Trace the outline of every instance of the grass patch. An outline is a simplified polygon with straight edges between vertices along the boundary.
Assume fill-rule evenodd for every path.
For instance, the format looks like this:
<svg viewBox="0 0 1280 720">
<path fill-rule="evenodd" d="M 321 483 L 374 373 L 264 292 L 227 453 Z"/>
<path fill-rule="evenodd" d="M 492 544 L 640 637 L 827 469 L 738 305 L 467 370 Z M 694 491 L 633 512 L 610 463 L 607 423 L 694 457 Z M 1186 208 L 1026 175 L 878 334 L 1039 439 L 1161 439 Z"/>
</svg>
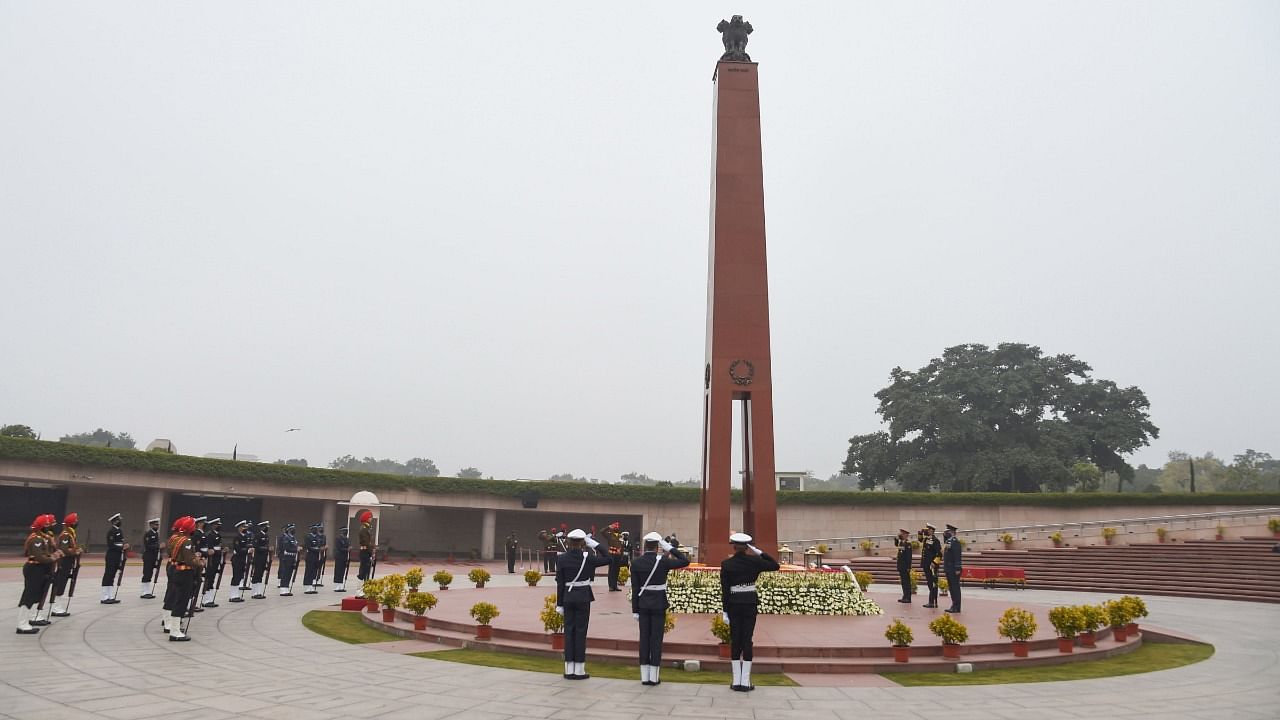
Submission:
<svg viewBox="0 0 1280 720">
<path fill-rule="evenodd" d="M 314 610 L 306 613 L 302 618 L 303 625 L 312 631 L 330 638 L 353 644 L 359 644 L 402 640 L 403 638 L 365 625 L 362 621 L 359 613 L 323 610 Z"/>
<path fill-rule="evenodd" d="M 982 670 L 967 674 L 951 673 L 884 673 L 885 677 L 902 686 L 952 686 L 1066 681 L 1130 675 L 1174 668 L 1199 662 L 1209 658 L 1214 652 L 1213 645 L 1198 643 L 1144 643 L 1136 651 L 1115 657 L 1053 666 Z"/>
<path fill-rule="evenodd" d="M 562 676 L 564 672 L 564 663 L 561 659 L 521 655 L 512 653 L 463 649 L 413 653 L 417 657 L 491 667 L 538 672 Z M 687 672 L 678 669 L 665 668 L 660 677 L 663 682 L 730 685 L 731 674 L 726 672 Z M 598 677 L 639 681 L 638 666 L 588 662 L 587 671 L 593 677 Z M 752 683 L 757 686 L 795 686 L 799 684 L 783 674 L 752 674 Z"/>
</svg>

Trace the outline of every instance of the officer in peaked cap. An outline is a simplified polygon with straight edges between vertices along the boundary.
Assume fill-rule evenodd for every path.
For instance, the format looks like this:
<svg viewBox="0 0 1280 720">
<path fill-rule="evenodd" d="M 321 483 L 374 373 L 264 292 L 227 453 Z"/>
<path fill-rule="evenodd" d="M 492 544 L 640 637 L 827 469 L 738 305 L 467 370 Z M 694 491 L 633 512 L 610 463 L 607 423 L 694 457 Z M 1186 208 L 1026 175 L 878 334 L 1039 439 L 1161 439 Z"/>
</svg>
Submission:
<svg viewBox="0 0 1280 720">
<path fill-rule="evenodd" d="M 143 558 L 142 592 L 140 596 L 143 599 L 154 599 L 154 587 L 158 581 L 158 572 L 161 549 L 161 537 L 159 532 L 160 518 L 156 517 L 147 521 L 148 529 L 144 532 L 143 545 L 144 549 Z"/>
<path fill-rule="evenodd" d="M 751 683 L 751 668 L 753 660 L 753 639 L 759 600 L 755 583 L 760 573 L 780 570 L 778 562 L 752 544 L 752 537 L 744 533 L 735 533 L 728 537 L 735 553 L 721 562 L 722 601 L 725 609 L 723 619 L 730 624 L 731 642 L 732 691 L 750 691 L 755 688 Z"/>
<path fill-rule="evenodd" d="M 951 607 L 944 610 L 949 613 L 961 613 L 961 590 L 962 546 L 956 534 L 958 529 L 954 525 L 948 524 L 944 533 L 943 552 L 943 570 L 948 582 L 948 590 L 951 600 Z"/>
<path fill-rule="evenodd" d="M 265 599 L 265 577 L 271 557 L 270 521 L 264 520 L 258 523 L 254 538 L 253 550 L 254 554 L 251 580 L 252 584 L 252 599 Z"/>
<path fill-rule="evenodd" d="M 318 522 L 316 526 L 317 541 L 320 549 L 320 563 L 317 569 L 313 586 L 318 592 L 318 588 L 324 587 L 323 579 L 328 562 L 328 540 L 323 522 Z"/>
<path fill-rule="evenodd" d="M 586 639 L 591 607 L 594 597 L 591 587 L 595 568 L 610 565 L 611 559 L 596 540 L 580 529 L 574 529 L 567 534 L 568 549 L 557 557 L 556 576 L 556 611 L 563 615 L 565 647 L 564 652 L 565 669 L 564 678 L 577 680 L 590 678 L 585 669 Z"/>
<path fill-rule="evenodd" d="M 639 622 L 639 660 L 642 684 L 652 686 L 660 683 L 659 672 L 661 665 L 666 613 L 669 606 L 666 584 L 667 575 L 670 570 L 689 565 L 689 558 L 665 540 L 656 532 L 651 532 L 643 537 L 643 553 L 631 563 L 632 606 L 633 618 Z"/>
<path fill-rule="evenodd" d="M 912 602 L 911 595 L 911 577 L 913 561 L 913 556 L 909 530 L 900 528 L 895 539 L 896 551 L 896 568 L 899 575 L 902 592 L 902 596 L 897 602 L 910 604 Z"/>
<path fill-rule="evenodd" d="M 321 556 L 323 545 L 319 529 L 321 524 L 317 523 L 310 526 L 304 542 L 305 555 L 304 562 L 304 579 L 303 584 L 306 589 L 304 594 L 316 594 L 317 590 L 315 586 L 318 580 Z"/>
<path fill-rule="evenodd" d="M 938 594 L 939 585 L 938 580 L 939 565 L 941 564 L 942 546 L 936 535 L 936 526 L 927 522 L 921 534 L 921 570 L 928 586 L 929 596 L 928 603 L 923 606 L 927 608 L 937 608 Z"/>
<path fill-rule="evenodd" d="M 294 570 L 297 564 L 299 545 L 295 535 L 296 524 L 290 523 L 285 526 L 277 541 L 277 552 L 279 560 L 279 566 L 278 575 L 280 596 L 292 596 L 291 586 Z"/>
<path fill-rule="evenodd" d="M 115 604 L 121 601 L 114 596 L 113 590 L 117 575 L 122 575 L 126 553 L 129 547 L 124 541 L 124 535 L 121 528 L 122 518 L 121 513 L 115 513 L 108 520 L 110 526 L 107 533 L 106 563 L 102 580 L 100 603 L 105 604 Z"/>
<path fill-rule="evenodd" d="M 339 529 L 339 535 L 335 540 L 334 563 L 334 571 L 333 580 L 335 585 L 334 592 L 345 593 L 345 581 L 348 571 L 350 546 L 349 528 L 344 526 Z"/>
<path fill-rule="evenodd" d="M 231 582 L 232 586 L 229 593 L 229 602 L 237 603 L 244 602 L 242 595 L 247 588 L 249 569 L 249 556 L 254 544 L 252 525 L 249 520 L 240 520 L 235 524 L 236 534 L 231 546 L 231 560 L 233 576 Z"/>
</svg>

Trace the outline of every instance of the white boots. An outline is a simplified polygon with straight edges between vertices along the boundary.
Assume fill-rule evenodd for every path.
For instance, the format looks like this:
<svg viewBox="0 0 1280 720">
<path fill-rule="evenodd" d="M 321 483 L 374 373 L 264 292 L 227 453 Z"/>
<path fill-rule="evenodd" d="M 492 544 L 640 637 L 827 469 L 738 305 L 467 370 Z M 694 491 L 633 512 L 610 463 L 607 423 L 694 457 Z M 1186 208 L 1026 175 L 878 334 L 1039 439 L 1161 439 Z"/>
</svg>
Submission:
<svg viewBox="0 0 1280 720">
<path fill-rule="evenodd" d="M 31 626 L 30 621 L 31 607 L 27 607 L 19 606 L 18 611 L 18 621 L 16 631 L 17 634 L 35 634 L 39 632 L 38 628 Z"/>
<path fill-rule="evenodd" d="M 279 596 L 292 596 L 291 588 L 286 587 L 279 587 Z"/>
<path fill-rule="evenodd" d="M 243 592 L 242 588 L 238 586 L 233 586 L 229 592 L 229 602 L 236 603 L 243 602 L 243 598 L 241 596 Z"/>
<path fill-rule="evenodd" d="M 163 611 L 161 625 L 162 631 L 166 634 L 170 633 L 170 629 L 169 622 L 170 624 L 171 614 L 167 611 Z"/>
<path fill-rule="evenodd" d="M 588 679 L 590 676 L 586 674 L 585 667 L 585 662 L 564 662 L 565 668 L 564 678 L 577 680 L 582 679 Z"/>
<path fill-rule="evenodd" d="M 566 679 L 574 679 L 575 663 L 571 662 L 564 662 L 564 673 L 563 677 Z"/>
<path fill-rule="evenodd" d="M 261 599 L 265 598 L 264 590 L 265 591 L 264 583 L 259 582 L 252 584 L 252 599 Z"/>
<path fill-rule="evenodd" d="M 732 690 L 745 692 L 754 690 L 750 679 L 752 661 L 748 660 L 731 660 L 733 678 L 731 688 Z"/>
<path fill-rule="evenodd" d="M 345 593 L 345 583 L 339 583 L 334 587 L 334 592 L 339 593 Z"/>
<path fill-rule="evenodd" d="M 70 614 L 63 599 L 59 598 L 52 607 L 51 615 L 54 617 L 68 617 Z"/>
<path fill-rule="evenodd" d="M 142 593 L 139 598 L 146 599 L 154 599 L 154 595 L 155 581 L 142 583 Z"/>
<path fill-rule="evenodd" d="M 651 686 L 660 684 L 659 675 L 659 666 L 647 665 L 641 665 L 641 680 L 643 685 Z"/>
</svg>

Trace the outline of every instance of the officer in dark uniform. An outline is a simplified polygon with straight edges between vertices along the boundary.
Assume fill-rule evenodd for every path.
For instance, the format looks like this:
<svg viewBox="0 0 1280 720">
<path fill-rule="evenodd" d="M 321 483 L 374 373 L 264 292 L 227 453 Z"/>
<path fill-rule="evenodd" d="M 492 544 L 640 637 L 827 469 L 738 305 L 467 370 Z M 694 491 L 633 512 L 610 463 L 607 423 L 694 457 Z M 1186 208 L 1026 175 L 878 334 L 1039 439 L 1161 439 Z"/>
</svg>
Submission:
<svg viewBox="0 0 1280 720">
<path fill-rule="evenodd" d="M 197 582 L 198 568 L 205 566 L 205 557 L 194 544 L 191 536 L 195 530 L 194 518 L 186 517 L 180 521 L 177 533 L 170 544 L 170 556 L 174 571 L 171 577 L 175 587 L 169 619 L 169 641 L 186 641 L 190 639 L 182 629 L 182 619 L 187 616 L 194 594 L 198 592 Z"/>
<path fill-rule="evenodd" d="M 298 558 L 299 544 L 294 534 L 296 526 L 292 523 L 288 523 L 277 541 L 277 555 L 279 559 L 278 575 L 280 596 L 292 596 L 291 583 Z"/>
<path fill-rule="evenodd" d="M 175 552 L 179 544 L 189 541 L 189 533 L 194 530 L 194 519 L 190 516 L 182 516 L 175 519 L 171 526 L 170 536 L 166 539 L 166 551 L 168 555 L 165 565 L 166 579 L 166 589 L 162 604 L 162 617 L 161 628 L 164 633 L 169 633 L 175 598 L 178 592 L 178 587 L 174 577 Z M 190 527 L 186 524 L 191 521 Z"/>
<path fill-rule="evenodd" d="M 755 584 L 760 573 L 780 570 L 778 562 L 752 544 L 752 537 L 744 533 L 733 533 L 729 539 L 735 553 L 721 562 L 722 603 L 725 609 L 723 617 L 730 624 L 731 640 L 732 691 L 754 691 L 750 676 L 753 657 L 753 639 L 759 600 Z"/>
<path fill-rule="evenodd" d="M 252 581 L 252 599 L 264 599 L 266 576 L 271 557 L 271 551 L 270 524 L 268 520 L 259 521 L 254 537 Z"/>
<path fill-rule="evenodd" d="M 586 637 L 594 595 L 590 584 L 594 578 L 594 569 L 611 564 L 611 557 L 601 548 L 599 543 L 579 528 L 568 532 L 568 549 L 556 558 L 556 611 L 563 615 L 565 647 L 564 651 L 565 667 L 564 678 L 577 680 L 590 678 L 585 669 Z"/>
<path fill-rule="evenodd" d="M 618 582 L 619 570 L 627 562 L 623 555 L 623 542 L 620 530 L 620 523 L 614 522 L 606 528 L 604 532 L 609 554 L 611 561 L 607 575 L 609 591 L 621 591 Z"/>
<path fill-rule="evenodd" d="M 633 617 L 639 623 L 639 660 L 642 684 L 652 686 L 660 683 L 659 674 L 661 663 L 666 614 L 669 605 L 666 588 L 666 579 L 669 571 L 689 565 L 689 558 L 667 542 L 656 532 L 651 532 L 643 537 L 644 553 L 631 562 L 632 607 Z"/>
<path fill-rule="evenodd" d="M 358 540 L 359 554 L 359 568 L 357 577 L 362 583 L 361 589 L 356 596 L 363 599 L 363 581 L 371 579 L 373 568 L 373 559 L 376 548 L 372 532 L 372 511 L 364 510 L 358 516 L 360 527 Z"/>
<path fill-rule="evenodd" d="M 34 519 L 31 525 L 31 530 L 24 544 L 24 552 L 26 559 L 23 568 L 24 589 L 20 598 L 18 610 L 17 634 L 35 634 L 39 632 L 39 628 L 31 626 L 32 612 L 38 612 L 37 606 L 47 590 L 47 583 L 61 555 L 45 531 L 56 523 L 56 516 L 45 514 Z"/>
<path fill-rule="evenodd" d="M 62 558 L 58 561 L 53 588 L 55 600 L 50 614 L 55 617 L 66 617 L 70 615 L 67 605 L 61 598 L 67 592 L 67 585 L 75 569 L 77 562 L 77 557 L 81 555 L 82 549 L 78 544 L 77 533 L 78 513 L 70 513 L 64 518 L 63 527 L 57 538 L 56 548 L 62 553 Z"/>
<path fill-rule="evenodd" d="M 515 565 L 517 558 L 519 546 L 519 541 L 514 532 L 510 532 L 506 538 L 505 545 L 506 560 L 509 574 L 515 573 Z"/>
<path fill-rule="evenodd" d="M 314 586 L 319 574 L 321 554 L 323 546 L 318 530 L 319 524 L 313 524 L 305 538 L 304 580 L 305 594 L 316 594 L 317 590 Z"/>
<path fill-rule="evenodd" d="M 944 611 L 951 613 L 961 613 L 961 585 L 960 576 L 962 568 L 962 546 L 956 534 L 957 528 L 953 525 L 947 523 L 943 545 L 943 568 L 948 584 L 948 590 L 951 600 L 951 606 Z"/>
<path fill-rule="evenodd" d="M 929 600 L 924 608 L 937 608 L 938 594 L 938 572 L 941 561 L 942 548 L 941 543 L 935 535 L 936 527 L 927 523 L 921 534 L 921 569 L 929 590 Z"/>
<path fill-rule="evenodd" d="M 896 557 L 896 567 L 900 580 L 903 595 L 897 602 L 911 604 L 911 576 L 913 559 L 910 535 L 908 530 L 900 528 L 894 542 L 897 546 Z"/>
<path fill-rule="evenodd" d="M 555 541 L 555 533 L 550 530 L 544 530 L 539 532 L 538 537 L 542 547 L 543 569 L 544 574 L 549 574 L 555 572 L 555 561 L 560 549 Z"/>
<path fill-rule="evenodd" d="M 222 522 L 220 517 L 208 521 L 204 534 L 201 549 L 205 562 L 203 576 L 203 592 L 200 605 L 203 609 L 219 607 L 214 598 L 216 592 L 215 588 L 223 569 L 224 550 L 221 529 Z"/>
<path fill-rule="evenodd" d="M 318 592 L 318 588 L 324 587 L 323 580 L 328 561 L 328 541 L 323 522 L 316 523 L 316 533 L 320 551 L 320 561 L 312 587 Z"/>
<path fill-rule="evenodd" d="M 339 529 L 339 536 L 335 539 L 334 572 L 333 578 L 335 585 L 334 592 L 345 593 L 345 580 L 348 572 L 350 547 L 349 528 L 345 526 Z"/>
<path fill-rule="evenodd" d="M 50 614 L 53 608 L 53 603 L 48 603 L 44 608 L 40 607 L 49 596 L 51 587 L 55 585 L 60 564 L 63 560 L 63 552 L 59 546 L 58 536 L 54 533 L 57 524 L 56 515 L 49 514 L 44 517 L 43 528 L 40 532 L 44 539 L 44 546 L 52 549 L 57 558 L 56 562 L 43 566 L 46 573 L 43 579 L 36 608 L 29 623 L 34 626 L 46 626 L 51 624 Z"/>
<path fill-rule="evenodd" d="M 144 599 L 154 599 L 154 587 L 158 581 L 158 573 L 161 548 L 161 539 L 159 531 L 160 518 L 156 517 L 148 520 L 148 528 L 145 532 L 143 542 L 144 549 L 143 558 L 142 593 L 140 597 Z"/>
<path fill-rule="evenodd" d="M 229 595 L 229 602 L 239 603 L 244 601 L 242 595 L 248 584 L 249 556 L 254 544 L 253 534 L 250 528 L 251 523 L 247 520 L 241 520 L 235 524 L 237 534 L 232 544 L 231 562 L 233 570 L 232 586 Z"/>
<path fill-rule="evenodd" d="M 100 603 L 105 604 L 115 604 L 121 602 L 114 595 L 113 591 L 117 574 L 121 573 L 125 560 L 125 556 L 128 546 L 124 541 L 124 535 L 121 528 L 122 518 L 121 513 L 116 513 L 109 518 L 110 527 L 107 534 L 106 563 L 102 583 Z"/>
</svg>

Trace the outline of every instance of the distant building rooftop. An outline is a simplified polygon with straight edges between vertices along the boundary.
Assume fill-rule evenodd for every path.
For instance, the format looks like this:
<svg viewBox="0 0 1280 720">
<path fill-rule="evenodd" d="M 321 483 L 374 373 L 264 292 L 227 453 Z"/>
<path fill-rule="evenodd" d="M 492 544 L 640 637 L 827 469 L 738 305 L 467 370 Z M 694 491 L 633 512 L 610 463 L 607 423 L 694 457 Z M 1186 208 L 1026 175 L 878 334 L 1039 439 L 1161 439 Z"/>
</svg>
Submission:
<svg viewBox="0 0 1280 720">
<path fill-rule="evenodd" d="M 176 454 L 178 452 L 176 447 L 171 440 L 163 438 L 156 438 L 147 445 L 145 450 L 149 452 L 155 450 L 159 450 Z"/>
</svg>

